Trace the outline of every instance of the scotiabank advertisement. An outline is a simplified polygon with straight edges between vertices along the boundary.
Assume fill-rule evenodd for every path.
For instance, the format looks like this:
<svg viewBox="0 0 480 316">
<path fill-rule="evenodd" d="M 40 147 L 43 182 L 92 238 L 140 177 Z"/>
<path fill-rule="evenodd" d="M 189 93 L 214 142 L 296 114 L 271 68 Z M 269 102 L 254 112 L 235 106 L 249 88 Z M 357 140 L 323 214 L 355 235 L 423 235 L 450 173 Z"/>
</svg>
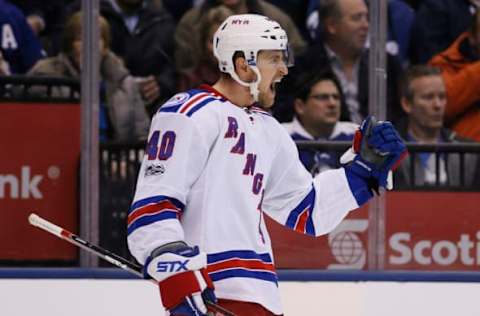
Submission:
<svg viewBox="0 0 480 316">
<path fill-rule="evenodd" d="M 478 270 L 480 266 L 480 193 L 440 192 L 387 192 L 386 203 L 385 270 L 435 270 L 440 271 L 463 270 Z M 306 236 L 290 231 L 269 219 L 267 221 L 271 234 L 277 268 L 324 269 L 367 270 L 368 234 L 368 205 L 352 212 L 330 234 L 317 238 Z"/>
<path fill-rule="evenodd" d="M 386 252 L 386 269 L 444 270 L 478 270 L 480 266 L 480 193 L 444 192 L 424 192 L 420 193 L 396 192 L 389 195 L 387 201 Z"/>
<path fill-rule="evenodd" d="M 1 214 L 0 229 L 0 260 L 71 260 L 76 258 L 78 254 L 77 249 L 53 236 L 28 224 L 27 217 L 32 212 L 70 230 L 77 231 L 78 197 L 78 175 L 80 156 L 80 106 L 76 104 L 0 103 L 0 210 Z"/>
</svg>

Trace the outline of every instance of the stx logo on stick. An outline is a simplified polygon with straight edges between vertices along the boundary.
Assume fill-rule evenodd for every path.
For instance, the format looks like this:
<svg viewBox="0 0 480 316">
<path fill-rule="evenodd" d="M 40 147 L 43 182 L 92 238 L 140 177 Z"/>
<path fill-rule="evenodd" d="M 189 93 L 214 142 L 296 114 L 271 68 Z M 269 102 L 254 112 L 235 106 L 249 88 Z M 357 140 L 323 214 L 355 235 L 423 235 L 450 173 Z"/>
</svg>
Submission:
<svg viewBox="0 0 480 316">
<path fill-rule="evenodd" d="M 186 260 L 184 261 L 163 261 L 158 262 L 157 267 L 157 272 L 175 272 L 186 271 L 189 269 L 186 267 L 187 263 L 191 260 Z"/>
</svg>

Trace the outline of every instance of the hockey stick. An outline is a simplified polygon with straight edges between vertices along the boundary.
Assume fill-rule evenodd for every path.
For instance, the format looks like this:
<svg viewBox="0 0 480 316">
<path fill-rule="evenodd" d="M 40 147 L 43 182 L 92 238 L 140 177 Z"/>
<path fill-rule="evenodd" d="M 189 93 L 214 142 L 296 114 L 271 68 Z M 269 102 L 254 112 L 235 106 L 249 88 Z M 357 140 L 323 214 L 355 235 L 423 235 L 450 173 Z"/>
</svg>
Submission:
<svg viewBox="0 0 480 316">
<path fill-rule="evenodd" d="M 120 268 L 138 276 L 143 278 L 142 267 L 108 250 L 96 245 L 92 244 L 69 231 L 46 220 L 33 213 L 31 213 L 28 218 L 30 224 L 54 235 L 78 247 L 99 257 Z M 206 305 L 216 314 L 207 314 L 210 316 L 234 316 L 236 315 L 217 304 L 210 301 L 206 301 Z M 150 279 L 154 284 L 158 285 L 157 281 Z"/>
</svg>

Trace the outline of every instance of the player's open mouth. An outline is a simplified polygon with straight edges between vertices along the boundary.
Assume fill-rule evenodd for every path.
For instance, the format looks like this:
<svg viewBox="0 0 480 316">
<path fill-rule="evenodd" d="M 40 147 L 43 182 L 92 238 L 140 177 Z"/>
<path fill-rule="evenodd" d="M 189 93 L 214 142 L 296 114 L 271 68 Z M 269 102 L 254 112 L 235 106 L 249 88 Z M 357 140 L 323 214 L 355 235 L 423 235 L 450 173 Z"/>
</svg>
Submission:
<svg viewBox="0 0 480 316">
<path fill-rule="evenodd" d="M 271 83 L 270 88 L 271 91 L 274 95 L 276 92 L 276 85 L 279 83 L 281 79 L 277 79 L 275 80 Z"/>
</svg>

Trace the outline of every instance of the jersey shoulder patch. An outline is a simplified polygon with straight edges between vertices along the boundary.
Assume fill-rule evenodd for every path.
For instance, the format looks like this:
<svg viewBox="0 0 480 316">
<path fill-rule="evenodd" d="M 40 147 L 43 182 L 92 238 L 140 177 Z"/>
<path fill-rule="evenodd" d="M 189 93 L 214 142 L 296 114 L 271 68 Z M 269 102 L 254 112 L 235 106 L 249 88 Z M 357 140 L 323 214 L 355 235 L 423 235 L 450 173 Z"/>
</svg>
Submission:
<svg viewBox="0 0 480 316">
<path fill-rule="evenodd" d="M 217 103 L 212 101 L 218 101 L 225 102 L 225 99 L 208 91 L 200 89 L 194 89 L 186 92 L 178 93 L 175 95 L 162 105 L 158 112 L 163 113 L 176 113 L 183 114 L 190 117 L 195 113 L 206 106 L 210 104 Z"/>
</svg>

